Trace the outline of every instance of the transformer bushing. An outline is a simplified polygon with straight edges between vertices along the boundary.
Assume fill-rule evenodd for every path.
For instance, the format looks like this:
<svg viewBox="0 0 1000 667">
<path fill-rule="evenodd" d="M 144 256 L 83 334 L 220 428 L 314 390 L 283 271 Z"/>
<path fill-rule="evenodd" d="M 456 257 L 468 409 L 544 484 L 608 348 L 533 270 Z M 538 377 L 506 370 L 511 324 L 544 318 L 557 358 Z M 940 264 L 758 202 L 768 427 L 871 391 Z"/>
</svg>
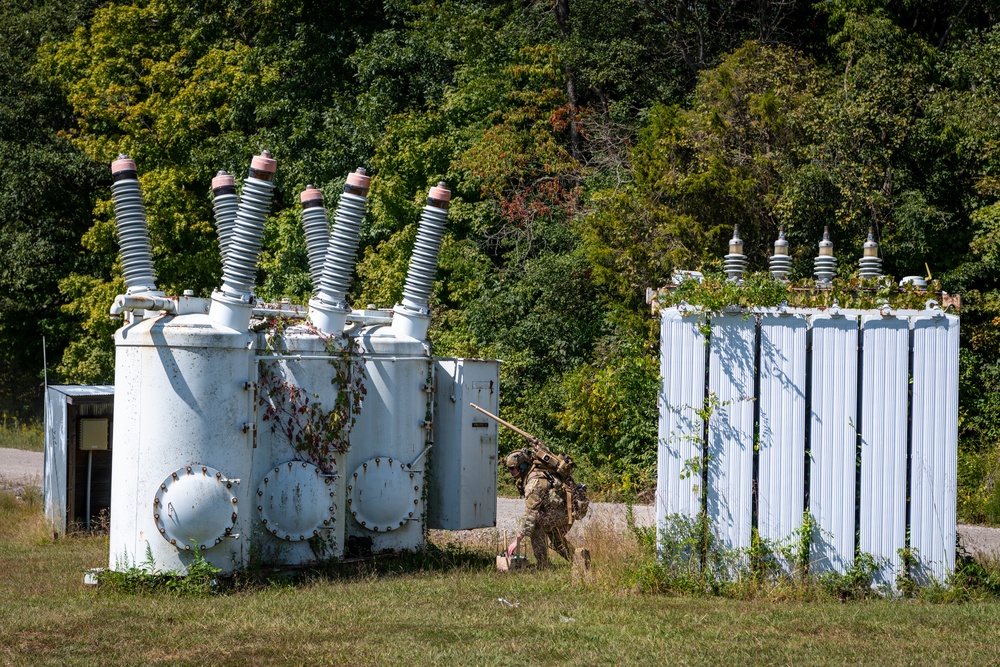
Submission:
<svg viewBox="0 0 1000 667">
<path fill-rule="evenodd" d="M 240 198 L 236 220 L 223 273 L 223 283 L 222 290 L 225 294 L 249 301 L 253 294 L 256 272 L 256 265 L 262 243 L 264 224 L 270 210 L 273 193 L 273 179 L 276 167 L 276 161 L 272 159 L 268 151 L 263 151 L 262 154 L 253 158 L 248 178 L 244 183 Z"/>
<path fill-rule="evenodd" d="M 262 243 L 264 223 L 270 209 L 274 186 L 273 179 L 276 168 L 276 162 L 267 150 L 252 159 L 248 178 L 244 181 L 235 223 L 223 267 L 223 286 L 213 293 L 210 317 L 219 324 L 240 331 L 245 330 L 252 314 L 253 296 L 257 261 Z"/>
<path fill-rule="evenodd" d="M 221 259 L 224 267 L 227 260 L 229 245 L 237 215 L 239 202 L 236 189 L 235 180 L 233 176 L 224 171 L 220 171 L 212 180 L 213 200 L 213 210 L 219 242 Z"/>
<path fill-rule="evenodd" d="M 125 155 L 119 155 L 117 160 L 112 162 L 112 191 L 117 233 L 124 276 L 128 294 L 163 294 L 157 291 L 146 217 L 141 189 L 138 179 L 135 162 Z"/>
<path fill-rule="evenodd" d="M 833 254 L 833 244 L 829 237 L 828 227 L 824 227 L 823 237 L 819 244 L 819 254 L 814 260 L 814 274 L 817 282 L 817 286 L 821 288 L 830 288 L 832 280 L 837 274 L 836 259 Z"/>
<path fill-rule="evenodd" d="M 729 240 L 729 253 L 724 258 L 724 271 L 727 275 L 729 280 L 735 282 L 740 282 L 747 268 L 747 257 L 742 253 L 743 247 L 743 243 L 739 235 L 738 225 L 734 225 L 733 237 Z"/>
<path fill-rule="evenodd" d="M 431 188 L 422 215 L 404 289 L 402 302 L 394 307 L 393 328 L 398 334 L 421 340 L 426 337 L 430 314 L 428 303 L 432 290 L 440 250 L 447 220 L 451 194 L 443 181 Z"/>
<path fill-rule="evenodd" d="M 878 278 L 882 276 L 882 265 L 883 261 L 878 255 L 878 245 L 874 238 L 873 230 L 869 229 L 867 240 L 864 244 L 863 249 L 863 255 L 859 260 L 859 276 L 862 278 Z"/>
<path fill-rule="evenodd" d="M 347 303 L 347 295 L 355 266 L 361 225 L 365 214 L 366 198 L 371 180 L 362 167 L 348 176 L 335 216 L 333 228 L 326 248 L 319 279 L 313 281 L 317 296 L 310 301 L 310 317 L 314 325 L 326 333 L 334 333 L 343 329 L 350 308 Z"/>
<path fill-rule="evenodd" d="M 771 274 L 775 279 L 786 282 L 791 271 L 792 265 L 792 259 L 789 254 L 788 249 L 789 245 L 784 234 L 783 229 L 780 229 L 778 238 L 774 244 L 774 254 L 769 259 L 769 266 Z"/>
<path fill-rule="evenodd" d="M 324 205 L 322 192 L 310 185 L 299 195 L 302 206 L 302 221 L 307 250 L 308 261 L 311 281 L 314 293 L 318 290 L 329 239 L 329 225 L 326 211 Z"/>
</svg>

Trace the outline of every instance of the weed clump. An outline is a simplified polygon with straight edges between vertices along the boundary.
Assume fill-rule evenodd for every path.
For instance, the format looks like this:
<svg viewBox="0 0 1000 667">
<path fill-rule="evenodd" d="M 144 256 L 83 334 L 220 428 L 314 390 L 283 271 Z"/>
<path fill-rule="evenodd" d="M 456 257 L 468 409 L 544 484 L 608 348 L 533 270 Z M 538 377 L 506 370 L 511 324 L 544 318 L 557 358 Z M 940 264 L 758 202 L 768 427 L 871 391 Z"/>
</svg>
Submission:
<svg viewBox="0 0 1000 667">
<path fill-rule="evenodd" d="M 638 527 L 630 520 L 630 529 L 643 556 L 625 583 L 642 593 L 697 596 L 718 596 L 737 599 L 760 599 L 831 600 L 843 602 L 881 598 L 913 598 L 929 602 L 953 602 L 1000 598 L 1000 559 L 975 560 L 959 546 L 955 571 L 945 582 L 917 581 L 918 558 L 914 550 L 902 550 L 900 572 L 894 585 L 878 585 L 879 575 L 888 563 L 867 553 L 858 553 L 846 571 L 816 571 L 816 563 L 810 562 L 810 545 L 816 529 L 815 521 L 807 513 L 800 528 L 787 541 L 777 544 L 753 531 L 750 546 L 739 550 L 725 547 L 704 515 L 694 517 L 679 515 L 668 517 L 658 530 L 651 527 Z"/>
<path fill-rule="evenodd" d="M 186 574 L 171 570 L 161 571 L 157 569 L 151 547 L 147 544 L 146 556 L 144 561 L 131 564 L 125 563 L 114 570 L 103 570 L 96 575 L 99 587 L 113 593 L 129 595 L 154 594 L 168 594 L 180 596 L 206 596 L 219 591 L 218 575 L 222 570 L 206 560 L 197 544 L 194 545 L 194 559 L 188 566 Z"/>
</svg>

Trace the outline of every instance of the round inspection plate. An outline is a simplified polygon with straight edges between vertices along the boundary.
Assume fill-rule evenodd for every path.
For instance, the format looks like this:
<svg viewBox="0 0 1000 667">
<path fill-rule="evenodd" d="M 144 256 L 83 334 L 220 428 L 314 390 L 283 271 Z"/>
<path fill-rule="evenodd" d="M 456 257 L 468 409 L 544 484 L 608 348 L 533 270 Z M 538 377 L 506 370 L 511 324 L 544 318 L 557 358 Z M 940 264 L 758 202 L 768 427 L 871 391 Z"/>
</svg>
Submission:
<svg viewBox="0 0 1000 667">
<path fill-rule="evenodd" d="M 376 532 L 391 531 L 401 527 L 409 520 L 421 514 L 422 472 L 413 471 L 410 466 L 386 457 L 375 457 L 360 465 L 347 481 L 348 511 L 361 527 Z"/>
<path fill-rule="evenodd" d="M 237 500 L 232 491 L 234 483 L 216 469 L 198 464 L 193 464 L 178 469 L 165 478 L 156 492 L 153 505 L 154 519 L 161 536 L 179 549 L 190 550 L 195 544 L 201 549 L 208 549 L 220 543 L 226 536 L 231 534 L 237 518 Z"/>
<path fill-rule="evenodd" d="M 280 464 L 266 473 L 257 491 L 257 506 L 264 526 L 279 539 L 291 541 L 302 541 L 318 534 L 320 530 L 332 527 L 333 523 L 332 513 L 335 507 L 333 476 L 324 474 L 317 466 L 303 461 L 294 460 Z"/>
</svg>

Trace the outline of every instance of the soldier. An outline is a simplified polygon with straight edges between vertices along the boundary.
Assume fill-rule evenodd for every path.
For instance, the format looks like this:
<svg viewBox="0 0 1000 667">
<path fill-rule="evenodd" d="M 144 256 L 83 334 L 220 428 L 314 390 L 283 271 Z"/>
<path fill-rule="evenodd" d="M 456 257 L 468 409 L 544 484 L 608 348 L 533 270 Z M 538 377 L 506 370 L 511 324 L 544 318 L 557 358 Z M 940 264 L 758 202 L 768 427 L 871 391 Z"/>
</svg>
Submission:
<svg viewBox="0 0 1000 667">
<path fill-rule="evenodd" d="M 538 566 L 548 566 L 548 545 L 568 561 L 572 562 L 574 549 L 565 536 L 570 529 L 565 496 L 562 487 L 562 481 L 533 464 L 534 458 L 530 449 L 525 448 L 514 452 L 506 458 L 505 463 L 521 496 L 525 498 L 526 511 L 520 523 L 515 540 L 507 548 L 507 557 L 513 556 L 525 535 L 529 537 Z"/>
</svg>

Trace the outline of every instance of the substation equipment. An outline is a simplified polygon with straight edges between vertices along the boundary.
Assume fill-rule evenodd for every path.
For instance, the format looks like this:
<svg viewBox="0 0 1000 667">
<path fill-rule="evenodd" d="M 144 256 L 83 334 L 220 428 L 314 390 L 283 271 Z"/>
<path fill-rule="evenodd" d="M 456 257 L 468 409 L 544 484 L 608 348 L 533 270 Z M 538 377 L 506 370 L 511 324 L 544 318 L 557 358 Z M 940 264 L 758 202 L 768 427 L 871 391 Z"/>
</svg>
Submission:
<svg viewBox="0 0 1000 667">
<path fill-rule="evenodd" d="M 256 265 L 271 204 L 276 163 L 266 151 L 255 157 L 240 190 L 234 177 L 221 171 L 213 180 L 213 205 L 223 264 L 222 283 L 209 299 L 166 295 L 156 287 L 143 199 L 134 161 L 122 155 L 112 163 L 114 208 L 127 293 L 116 297 L 110 313 L 125 320 L 116 337 L 109 567 L 117 570 L 135 566 L 183 572 L 198 554 L 227 574 L 252 564 L 287 566 L 421 547 L 428 528 L 456 530 L 495 526 L 496 513 L 497 435 L 495 423 L 479 418 L 469 404 L 499 407 L 498 361 L 432 357 L 427 335 L 431 314 L 428 308 L 451 195 L 443 183 L 431 188 L 421 216 L 402 301 L 391 310 L 353 309 L 347 303 L 370 180 L 362 168 L 347 177 L 331 230 L 320 191 L 310 186 L 300 197 L 313 295 L 307 306 L 259 303 L 254 294 Z"/>
<path fill-rule="evenodd" d="M 661 309 L 661 377 L 656 518 L 661 527 L 676 515 L 691 519 L 706 518 L 721 547 L 748 554 L 754 531 L 771 546 L 801 544 L 803 525 L 808 518 L 809 572 L 848 572 L 860 554 L 869 554 L 880 567 L 873 583 L 893 588 L 904 573 L 921 582 L 944 582 L 955 567 L 956 530 L 959 318 L 930 297 L 922 310 L 893 309 L 886 303 L 876 309 L 820 308 L 734 308 L 711 314 L 685 304 Z M 831 239 L 825 230 L 814 265 L 817 289 L 828 289 L 837 270 Z M 740 281 L 747 266 L 737 229 L 724 262 L 728 280 Z M 883 281 L 877 244 L 870 233 L 859 265 L 861 277 Z M 785 281 L 791 268 L 787 242 L 781 233 L 770 261 L 771 275 Z M 903 282 L 927 289 L 921 277 L 906 277 Z M 677 279 L 699 279 L 694 271 Z"/>
</svg>

